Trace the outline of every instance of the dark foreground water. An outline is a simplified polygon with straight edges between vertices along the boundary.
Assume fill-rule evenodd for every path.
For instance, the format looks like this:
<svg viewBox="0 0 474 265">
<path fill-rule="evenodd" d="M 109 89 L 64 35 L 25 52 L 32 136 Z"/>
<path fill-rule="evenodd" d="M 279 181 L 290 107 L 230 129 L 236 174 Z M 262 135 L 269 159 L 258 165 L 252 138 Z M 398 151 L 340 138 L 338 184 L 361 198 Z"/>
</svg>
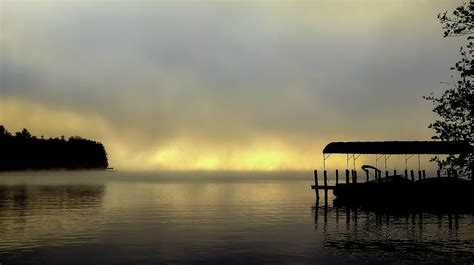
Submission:
<svg viewBox="0 0 474 265">
<path fill-rule="evenodd" d="M 16 264 L 208 264 L 320 264 L 453 263 L 473 264 L 474 260 L 474 215 L 467 214 L 453 215 L 423 213 L 405 214 L 384 214 L 332 207 L 330 196 L 328 206 L 316 205 L 314 193 L 309 188 L 312 179 L 311 172 L 261 173 L 240 173 L 232 172 L 210 173 L 171 173 L 81 172 L 0 173 L 0 261 L 1 265 Z"/>
</svg>

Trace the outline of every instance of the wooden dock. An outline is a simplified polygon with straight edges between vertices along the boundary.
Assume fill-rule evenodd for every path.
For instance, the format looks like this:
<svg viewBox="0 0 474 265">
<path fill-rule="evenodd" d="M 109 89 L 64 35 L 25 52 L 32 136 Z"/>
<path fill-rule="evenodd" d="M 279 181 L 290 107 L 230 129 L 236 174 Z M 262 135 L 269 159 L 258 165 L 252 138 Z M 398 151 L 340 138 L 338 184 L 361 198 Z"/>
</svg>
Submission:
<svg viewBox="0 0 474 265">
<path fill-rule="evenodd" d="M 387 195 L 396 198 L 411 197 L 415 200 L 419 200 L 424 201 L 428 198 L 433 201 L 442 194 L 446 193 L 445 188 L 450 191 L 450 197 L 465 200 L 469 196 L 464 194 L 472 193 L 472 187 L 474 187 L 474 175 L 471 176 L 469 182 L 467 177 L 461 178 L 455 170 L 447 170 L 446 175 L 442 176 L 441 172 L 438 170 L 435 176 L 427 177 L 425 170 L 418 170 L 418 172 L 406 169 L 402 174 L 397 174 L 397 170 L 393 170 L 393 175 L 386 170 L 383 179 L 381 170 L 376 171 L 370 175 L 368 170 L 363 170 L 364 176 L 359 178 L 356 170 L 350 170 L 346 169 L 342 183 L 339 179 L 339 170 L 335 170 L 335 174 L 330 176 L 332 180 L 330 183 L 327 169 L 323 171 L 323 180 L 321 184 L 318 179 L 318 171 L 314 169 L 314 184 L 311 185 L 311 189 L 315 190 L 317 202 L 319 201 L 321 189 L 324 193 L 325 202 L 327 205 L 328 195 L 328 191 L 331 190 L 339 201 L 349 198 L 349 201 L 354 201 L 361 200 L 366 197 L 371 197 L 370 200 L 374 200 L 374 198 L 382 198 Z M 401 194 L 406 194 L 403 196 L 398 196 Z"/>
</svg>

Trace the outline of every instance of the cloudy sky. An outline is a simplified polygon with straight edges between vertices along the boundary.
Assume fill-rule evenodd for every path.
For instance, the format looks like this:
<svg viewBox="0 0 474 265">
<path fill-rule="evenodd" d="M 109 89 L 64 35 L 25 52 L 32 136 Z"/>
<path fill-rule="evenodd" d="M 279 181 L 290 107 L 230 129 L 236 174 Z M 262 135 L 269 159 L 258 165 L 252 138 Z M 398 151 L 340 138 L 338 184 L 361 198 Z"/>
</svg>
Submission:
<svg viewBox="0 0 474 265">
<path fill-rule="evenodd" d="M 455 8 L 462 1 L 379 1 L 150 1 L 93 1 L 41 0 L 19 1 L 0 0 L 0 122 L 13 132 L 26 126 L 33 134 L 46 136 L 77 135 L 98 140 L 104 143 L 108 152 L 111 166 L 122 169 L 150 170 L 157 169 L 240 169 L 249 170 L 310 169 L 320 164 L 322 147 L 331 141 L 372 140 L 428 140 L 433 133 L 427 126 L 435 118 L 431 112 L 432 105 L 421 98 L 432 91 L 443 91 L 440 82 L 450 80 L 450 68 L 457 60 L 462 39 L 443 39 L 442 28 L 436 18 L 437 14 Z"/>
</svg>

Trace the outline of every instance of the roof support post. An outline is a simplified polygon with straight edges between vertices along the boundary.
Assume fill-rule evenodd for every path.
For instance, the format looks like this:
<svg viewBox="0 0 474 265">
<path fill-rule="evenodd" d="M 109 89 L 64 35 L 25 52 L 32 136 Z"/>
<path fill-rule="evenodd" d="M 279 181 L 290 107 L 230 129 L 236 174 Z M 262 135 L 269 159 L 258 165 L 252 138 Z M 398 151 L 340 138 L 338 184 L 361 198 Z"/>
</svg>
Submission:
<svg viewBox="0 0 474 265">
<path fill-rule="evenodd" d="M 323 153 L 323 170 L 326 170 L 326 165 L 325 167 L 326 161 L 330 156 L 331 154 L 326 155 L 326 154 Z"/>
<path fill-rule="evenodd" d="M 406 153 L 405 155 L 405 172 L 407 169 L 407 163 L 408 159 Z"/>
<path fill-rule="evenodd" d="M 375 166 L 378 170 L 378 160 L 382 158 L 384 156 L 382 155 L 378 156 L 378 154 L 375 154 L 376 160 L 375 161 L 375 165 L 377 166 Z"/>
<path fill-rule="evenodd" d="M 405 155 L 405 170 L 408 170 L 407 165 L 408 160 L 415 155 L 413 155 L 413 154 L 409 156 L 406 154 Z"/>
<path fill-rule="evenodd" d="M 357 157 L 354 153 L 353 156 L 353 167 L 354 171 L 356 168 L 355 164 L 356 166 L 356 161 L 360 156 L 360 154 L 357 155 Z"/>
<path fill-rule="evenodd" d="M 353 153 L 352 155 L 346 154 L 346 169 L 348 169 L 348 164 L 351 158 L 354 160 L 355 159 L 355 155 Z M 354 164 L 354 170 L 355 168 L 355 161 L 353 162 Z"/>
<path fill-rule="evenodd" d="M 350 154 L 346 154 L 346 169 L 348 169 L 349 155 Z"/>
<path fill-rule="evenodd" d="M 418 170 L 420 171 L 421 170 L 420 161 L 420 156 L 418 153 Z"/>
<path fill-rule="evenodd" d="M 384 155 L 385 167 L 385 171 L 387 171 L 387 161 L 390 157 L 392 155 Z"/>
<path fill-rule="evenodd" d="M 355 161 L 356 159 L 355 154 L 351 155 L 353 156 L 353 170 L 355 170 Z"/>
</svg>

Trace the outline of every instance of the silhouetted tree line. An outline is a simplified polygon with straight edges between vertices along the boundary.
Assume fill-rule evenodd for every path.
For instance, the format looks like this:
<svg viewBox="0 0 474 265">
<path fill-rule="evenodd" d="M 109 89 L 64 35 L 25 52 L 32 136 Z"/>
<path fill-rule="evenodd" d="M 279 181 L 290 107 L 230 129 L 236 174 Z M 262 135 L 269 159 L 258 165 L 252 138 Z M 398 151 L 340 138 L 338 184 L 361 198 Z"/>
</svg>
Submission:
<svg viewBox="0 0 474 265">
<path fill-rule="evenodd" d="M 13 170 L 38 169 L 106 169 L 108 166 L 107 154 L 102 143 L 77 137 L 70 137 L 67 141 L 64 137 L 44 139 L 43 137 L 39 138 L 31 135 L 27 129 L 23 129 L 21 132 L 17 132 L 13 135 L 2 125 L 0 125 L 0 171 Z"/>
</svg>

